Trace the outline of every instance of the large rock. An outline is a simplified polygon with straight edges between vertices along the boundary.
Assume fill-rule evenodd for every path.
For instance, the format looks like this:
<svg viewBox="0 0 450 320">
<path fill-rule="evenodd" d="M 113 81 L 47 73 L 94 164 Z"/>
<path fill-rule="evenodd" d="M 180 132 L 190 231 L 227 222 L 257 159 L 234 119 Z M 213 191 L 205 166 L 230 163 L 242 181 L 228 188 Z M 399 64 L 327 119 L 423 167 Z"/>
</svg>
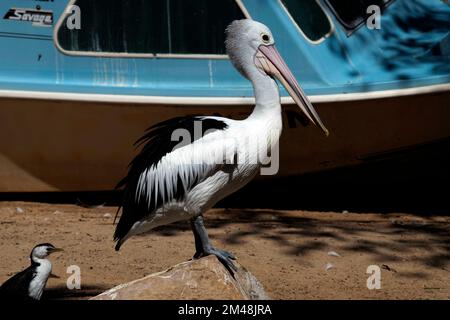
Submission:
<svg viewBox="0 0 450 320">
<path fill-rule="evenodd" d="M 215 256 L 208 256 L 200 259 L 184 262 L 176 265 L 162 272 L 157 273 L 115 287 L 91 299 L 96 300 L 154 300 L 185 299 L 189 300 L 194 299 L 246 299 L 252 300 L 269 299 L 262 286 L 256 278 L 242 266 L 235 262 L 238 270 L 235 274 L 235 280 Z"/>
</svg>

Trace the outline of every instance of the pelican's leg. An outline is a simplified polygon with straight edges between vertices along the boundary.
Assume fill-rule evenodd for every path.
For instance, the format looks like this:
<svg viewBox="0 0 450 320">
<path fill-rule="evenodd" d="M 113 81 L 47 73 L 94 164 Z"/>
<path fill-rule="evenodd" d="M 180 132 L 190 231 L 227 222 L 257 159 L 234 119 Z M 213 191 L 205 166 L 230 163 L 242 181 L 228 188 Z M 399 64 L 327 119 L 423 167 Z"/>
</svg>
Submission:
<svg viewBox="0 0 450 320">
<path fill-rule="evenodd" d="M 224 250 L 217 249 L 212 246 L 209 239 L 208 234 L 205 227 L 202 215 L 199 215 L 191 220 L 191 225 L 193 232 L 195 240 L 196 252 L 194 256 L 194 259 L 209 255 L 215 255 L 219 260 L 229 271 L 233 275 L 237 269 L 232 260 L 236 259 L 234 255 Z"/>
</svg>

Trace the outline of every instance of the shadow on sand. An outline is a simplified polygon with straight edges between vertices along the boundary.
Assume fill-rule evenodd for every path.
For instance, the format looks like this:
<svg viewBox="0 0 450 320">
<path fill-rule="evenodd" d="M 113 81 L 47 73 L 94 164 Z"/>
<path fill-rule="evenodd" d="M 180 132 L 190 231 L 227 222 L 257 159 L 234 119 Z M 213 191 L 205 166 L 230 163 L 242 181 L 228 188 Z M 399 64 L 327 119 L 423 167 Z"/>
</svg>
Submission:
<svg viewBox="0 0 450 320">
<path fill-rule="evenodd" d="M 447 220 L 437 219 L 432 216 L 415 219 L 403 219 L 397 214 L 387 214 L 387 219 L 361 220 L 344 219 L 339 221 L 331 221 L 327 219 L 317 219 L 291 216 L 290 212 L 262 210 L 255 211 L 232 209 L 210 218 L 206 215 L 205 223 L 208 230 L 229 230 L 224 238 L 225 243 L 234 244 L 245 244 L 247 240 L 256 237 L 273 242 L 285 254 L 305 257 L 315 251 L 323 251 L 330 248 L 330 241 L 334 240 L 333 245 L 343 256 L 347 252 L 360 252 L 381 263 L 399 262 L 406 258 L 411 263 L 419 263 L 426 267 L 437 268 L 450 272 L 450 226 Z M 165 236 L 171 236 L 181 231 L 190 231 L 189 223 L 178 223 L 154 229 L 155 233 Z M 427 277 L 422 273 L 409 273 L 401 272 L 402 277 Z M 302 239 L 301 244 L 291 239 Z M 235 224 L 246 224 L 241 228 Z M 235 225 L 231 228 L 225 228 L 231 224 Z M 421 254 L 413 254 L 420 249 Z"/>
<path fill-rule="evenodd" d="M 68 300 L 87 299 L 93 296 L 95 296 L 109 289 L 108 287 L 97 286 L 93 285 L 84 285 L 81 289 L 77 290 L 77 289 L 72 290 L 68 289 L 65 285 L 59 285 L 61 286 L 46 288 L 42 296 L 42 300 Z"/>
</svg>

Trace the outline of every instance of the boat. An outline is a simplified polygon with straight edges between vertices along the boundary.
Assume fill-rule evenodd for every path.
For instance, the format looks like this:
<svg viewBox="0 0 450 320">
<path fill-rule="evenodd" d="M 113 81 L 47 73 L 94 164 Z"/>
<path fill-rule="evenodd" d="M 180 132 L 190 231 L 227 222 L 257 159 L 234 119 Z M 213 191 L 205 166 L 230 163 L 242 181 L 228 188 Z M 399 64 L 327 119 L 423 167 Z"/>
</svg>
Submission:
<svg viewBox="0 0 450 320">
<path fill-rule="evenodd" d="M 234 19 L 250 18 L 263 22 L 273 31 L 278 48 L 330 131 L 329 137 L 325 137 L 298 112 L 288 94 L 281 89 L 285 125 L 280 144 L 279 177 L 286 177 L 364 163 L 380 157 L 448 139 L 450 135 L 450 9 L 448 1 L 410 0 L 216 0 L 155 0 L 151 1 L 107 0 L 2 0 L 0 6 L 0 192 L 85 191 L 112 190 L 125 173 L 134 153 L 133 143 L 151 125 L 171 117 L 194 114 L 209 114 L 241 119 L 251 112 L 254 102 L 251 85 L 231 66 L 224 49 L 224 29 Z"/>
</svg>

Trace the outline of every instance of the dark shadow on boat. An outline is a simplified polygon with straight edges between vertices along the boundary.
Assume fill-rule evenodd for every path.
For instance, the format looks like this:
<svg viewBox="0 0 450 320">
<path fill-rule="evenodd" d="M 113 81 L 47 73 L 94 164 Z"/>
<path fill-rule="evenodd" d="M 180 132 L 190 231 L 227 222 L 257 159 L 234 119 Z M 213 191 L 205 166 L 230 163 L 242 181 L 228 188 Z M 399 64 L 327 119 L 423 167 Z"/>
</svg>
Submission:
<svg viewBox="0 0 450 320">
<path fill-rule="evenodd" d="M 215 207 L 224 208 L 268 208 L 281 210 L 344 211 L 362 213 L 372 212 L 383 213 L 399 212 L 415 214 L 420 216 L 443 215 L 450 215 L 450 203 L 448 199 L 448 186 L 450 182 L 450 138 L 436 143 L 417 146 L 411 149 L 394 151 L 389 153 L 368 155 L 360 165 L 307 174 L 300 176 L 281 178 L 274 176 L 252 182 L 234 194 L 219 202 Z M 36 202 L 77 204 L 82 206 L 99 205 L 118 206 L 121 198 L 121 191 L 106 191 L 104 192 L 63 192 L 25 193 L 0 193 L 0 201 L 32 201 Z"/>
<path fill-rule="evenodd" d="M 450 215 L 447 187 L 450 181 L 450 140 L 444 140 L 436 143 L 418 146 L 414 148 L 387 153 L 370 155 L 363 159 L 365 163 L 360 165 L 307 174 L 300 176 L 253 182 L 218 204 L 217 207 L 237 207 L 293 209 L 324 211 L 377 212 L 401 212 L 427 216 L 435 214 Z"/>
</svg>

